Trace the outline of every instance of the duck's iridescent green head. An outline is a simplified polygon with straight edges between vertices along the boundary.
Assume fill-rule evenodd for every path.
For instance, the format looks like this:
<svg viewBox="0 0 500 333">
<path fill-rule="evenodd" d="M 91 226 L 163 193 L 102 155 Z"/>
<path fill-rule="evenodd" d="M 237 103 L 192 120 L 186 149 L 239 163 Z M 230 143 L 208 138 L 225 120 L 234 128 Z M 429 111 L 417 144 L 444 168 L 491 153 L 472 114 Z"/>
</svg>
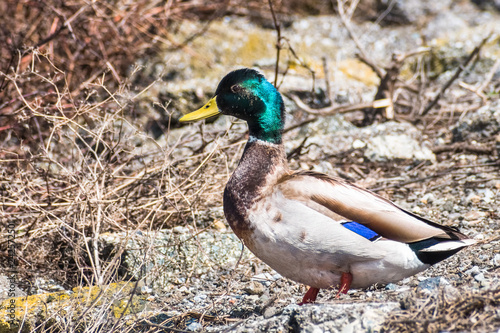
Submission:
<svg viewBox="0 0 500 333">
<path fill-rule="evenodd" d="M 208 103 L 198 110 L 188 114 L 181 118 L 180 121 L 192 121 L 207 118 L 222 113 L 222 114 L 234 116 L 240 119 L 247 121 L 249 128 L 249 135 L 258 139 L 274 143 L 281 143 L 281 139 L 284 123 L 284 106 L 282 98 L 280 94 L 271 83 L 266 80 L 263 75 L 252 69 L 244 68 L 228 73 L 220 82 L 214 96 Z"/>
</svg>

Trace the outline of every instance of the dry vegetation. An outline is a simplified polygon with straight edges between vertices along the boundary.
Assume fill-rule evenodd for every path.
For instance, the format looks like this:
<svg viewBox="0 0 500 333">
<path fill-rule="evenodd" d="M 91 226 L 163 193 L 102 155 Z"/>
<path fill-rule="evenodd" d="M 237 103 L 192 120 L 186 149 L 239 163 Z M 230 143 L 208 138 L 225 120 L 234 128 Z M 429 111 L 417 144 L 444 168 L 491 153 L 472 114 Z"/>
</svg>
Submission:
<svg viewBox="0 0 500 333">
<path fill-rule="evenodd" d="M 448 300 L 444 293 L 430 297 L 417 306 L 416 310 L 406 313 L 399 313 L 391 316 L 384 328 L 387 332 L 429 332 L 454 331 L 464 332 L 469 331 L 475 331 L 494 332 L 498 327 L 497 315 L 496 311 L 500 305 L 500 289 L 494 290 L 486 290 L 480 293 L 468 293 Z"/>
<path fill-rule="evenodd" d="M 235 166 L 242 149 L 242 133 L 209 132 L 200 125 L 198 132 L 180 138 L 173 143 L 162 146 L 140 128 L 135 121 L 142 111 L 135 106 L 143 91 L 131 93 L 129 77 L 141 68 L 132 67 L 136 60 L 160 49 L 184 48 L 192 39 L 203 35 L 203 29 L 185 40 L 177 40 L 178 22 L 185 19 L 203 19 L 207 22 L 228 13 L 266 19 L 268 24 L 273 24 L 265 3 L 254 1 L 241 8 L 232 1 L 216 1 L 200 4 L 196 1 L 70 1 L 8 1 L 0 3 L 0 158 L 0 262 L 7 262 L 6 224 L 15 222 L 19 276 L 22 288 L 30 292 L 30 281 L 39 276 L 50 276 L 69 288 L 78 285 L 106 284 L 120 279 L 118 272 L 120 250 L 107 259 L 100 256 L 99 236 L 105 232 L 154 230 L 180 225 L 192 225 L 199 210 L 221 206 L 221 194 L 226 179 Z M 396 119 L 427 123 L 429 131 L 456 120 L 460 114 L 441 109 L 441 113 L 421 113 L 431 100 L 420 100 L 423 91 L 414 91 L 416 85 L 406 84 L 407 89 L 399 90 L 396 106 L 401 113 Z M 463 300 L 452 303 L 437 299 L 435 307 L 427 308 L 436 320 L 456 321 L 456 329 L 468 329 L 450 311 L 469 314 L 479 301 L 489 306 L 498 306 L 499 296 L 497 292 L 475 297 L 472 305 Z M 483 91 L 489 89 L 498 95 L 498 87 L 486 82 L 487 74 L 484 83 L 463 102 L 471 110 L 483 104 L 488 98 Z M 479 154 L 496 154 L 493 137 L 473 148 L 466 145 L 441 147 L 443 153 L 472 150 Z M 416 82 L 427 74 L 426 67 L 417 61 Z M 279 14 L 285 13 L 294 1 L 279 3 L 275 9 Z M 397 330 L 402 323 L 407 326 L 408 319 L 395 318 L 389 329 Z M 341 157 L 338 165 L 348 172 L 352 159 Z M 324 11 L 312 4 L 303 10 L 309 13 Z M 399 169 L 389 165 L 386 170 L 388 177 Z M 191 152 L 187 158 L 175 153 L 181 150 Z M 203 140 L 201 145 L 193 146 L 194 136 Z M 194 227 L 203 228 L 211 226 L 203 224 Z M 305 116 L 302 120 L 305 125 L 309 120 Z M 383 189 L 392 187 L 388 181 Z"/>
<path fill-rule="evenodd" d="M 192 188 L 194 183 L 206 190 L 210 179 L 196 179 L 192 176 L 203 170 L 208 154 L 196 154 L 188 160 L 171 158 L 171 151 L 186 146 L 186 140 L 171 147 L 160 147 L 147 153 L 135 153 L 135 142 L 148 142 L 149 138 L 134 126 L 134 103 L 141 92 L 130 95 L 127 78 L 135 61 L 160 47 L 180 48 L 184 41 L 174 42 L 175 23 L 185 18 L 203 14 L 203 8 L 190 2 L 183 3 L 146 1 L 129 4 L 122 2 L 110 2 L 7 1 L 0 4 L 1 21 L 0 39 L 7 42 L 0 45 L 0 135 L 2 226 L 8 221 L 16 223 L 19 264 L 22 280 L 26 281 L 43 272 L 72 287 L 84 278 L 86 284 L 110 282 L 113 267 L 99 261 L 95 244 L 100 233 L 110 231 L 147 229 L 165 227 L 176 217 L 176 224 L 183 224 L 183 217 L 201 194 Z M 210 8 L 211 16 L 220 15 L 225 4 L 214 3 Z M 6 242 L 2 241 L 2 256 L 7 256 Z M 2 240 L 6 240 L 5 229 L 2 229 Z"/>
</svg>

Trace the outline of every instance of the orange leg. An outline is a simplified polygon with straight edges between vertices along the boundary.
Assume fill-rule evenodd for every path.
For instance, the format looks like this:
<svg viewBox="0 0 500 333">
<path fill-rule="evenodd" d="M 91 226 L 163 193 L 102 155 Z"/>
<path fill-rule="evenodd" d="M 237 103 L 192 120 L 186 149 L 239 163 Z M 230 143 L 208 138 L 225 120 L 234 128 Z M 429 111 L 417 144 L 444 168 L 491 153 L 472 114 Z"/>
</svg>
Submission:
<svg viewBox="0 0 500 333">
<path fill-rule="evenodd" d="M 353 277 L 351 273 L 347 273 L 343 272 L 341 276 L 339 290 L 336 297 L 337 299 L 340 298 L 340 294 L 342 293 L 347 294 L 348 291 L 352 282 Z"/>
<path fill-rule="evenodd" d="M 302 302 L 297 305 L 302 305 L 310 303 L 314 303 L 319 292 L 319 290 L 318 288 L 310 287 L 309 289 L 304 296 Z"/>
</svg>

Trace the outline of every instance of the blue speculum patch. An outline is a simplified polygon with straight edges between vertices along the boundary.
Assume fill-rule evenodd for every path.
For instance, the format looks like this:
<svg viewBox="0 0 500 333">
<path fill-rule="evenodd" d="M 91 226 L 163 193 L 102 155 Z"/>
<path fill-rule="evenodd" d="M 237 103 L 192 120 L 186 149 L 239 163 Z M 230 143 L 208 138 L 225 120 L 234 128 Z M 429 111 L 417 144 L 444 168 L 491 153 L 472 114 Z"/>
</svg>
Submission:
<svg viewBox="0 0 500 333">
<path fill-rule="evenodd" d="M 361 224 L 351 221 L 353 222 L 343 222 L 342 225 L 346 228 L 367 239 L 371 241 L 376 241 L 381 236 L 375 232 L 367 227 Z"/>
</svg>

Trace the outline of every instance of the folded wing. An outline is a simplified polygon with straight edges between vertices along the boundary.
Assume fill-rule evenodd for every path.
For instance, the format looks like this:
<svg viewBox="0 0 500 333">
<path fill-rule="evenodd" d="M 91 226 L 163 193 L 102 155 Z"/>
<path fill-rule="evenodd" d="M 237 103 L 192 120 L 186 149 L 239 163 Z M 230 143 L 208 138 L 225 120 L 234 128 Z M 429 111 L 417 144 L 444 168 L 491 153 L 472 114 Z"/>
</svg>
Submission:
<svg viewBox="0 0 500 333">
<path fill-rule="evenodd" d="M 434 223 L 402 209 L 387 200 L 376 194 L 340 179 L 323 174 L 309 171 L 300 171 L 284 176 L 278 183 L 280 190 L 287 198 L 299 201 L 316 210 L 337 220 L 352 221 L 362 224 L 385 238 L 406 243 L 413 243 L 432 238 L 442 240 L 457 240 L 468 239 L 465 235 L 454 229 Z"/>
</svg>

